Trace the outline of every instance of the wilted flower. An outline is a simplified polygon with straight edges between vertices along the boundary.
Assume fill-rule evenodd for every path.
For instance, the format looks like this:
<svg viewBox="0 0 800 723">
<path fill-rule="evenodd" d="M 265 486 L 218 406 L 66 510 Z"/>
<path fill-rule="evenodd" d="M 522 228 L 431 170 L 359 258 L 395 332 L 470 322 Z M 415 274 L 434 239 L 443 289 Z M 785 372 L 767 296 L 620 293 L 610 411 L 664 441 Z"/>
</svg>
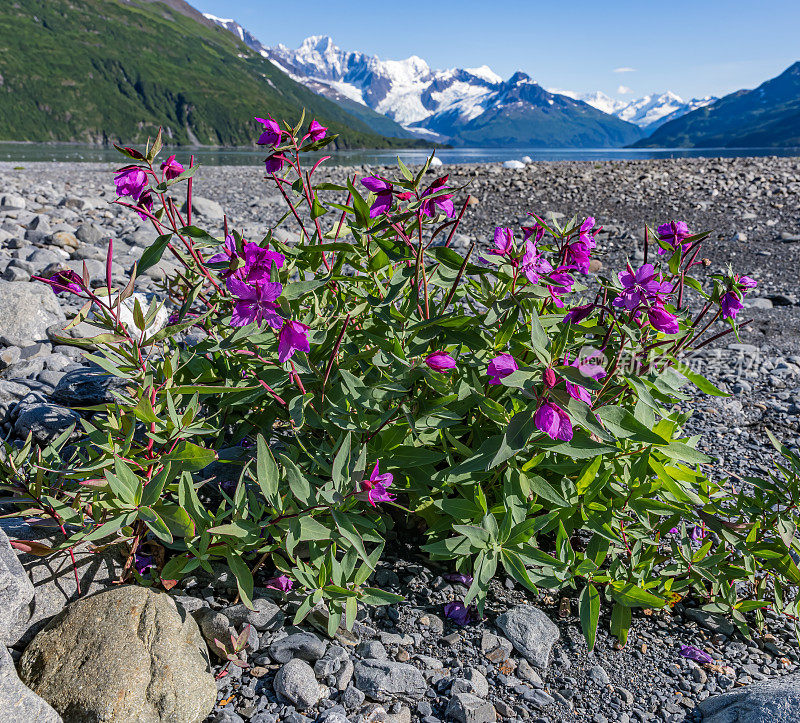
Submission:
<svg viewBox="0 0 800 723">
<path fill-rule="evenodd" d="M 361 184 L 370 191 L 376 194 L 376 199 L 370 209 L 370 217 L 375 218 L 385 213 L 390 210 L 393 201 L 392 192 L 392 184 L 380 178 L 373 176 L 369 176 L 361 179 Z"/>
<path fill-rule="evenodd" d="M 145 210 L 151 214 L 154 203 L 152 194 L 149 189 L 145 189 L 138 198 L 137 209 L 137 213 L 142 220 L 147 220 L 148 216 L 144 211 Z"/>
<path fill-rule="evenodd" d="M 673 222 L 658 226 L 657 231 L 661 240 L 670 244 L 674 249 L 681 245 L 686 238 L 691 235 L 685 222 Z M 659 246 L 658 251 L 659 255 L 666 253 L 667 250 Z"/>
<path fill-rule="evenodd" d="M 166 161 L 161 164 L 161 170 L 164 171 L 164 175 L 167 180 L 171 180 L 181 175 L 184 171 L 183 165 L 176 161 L 176 156 L 172 154 Z"/>
<path fill-rule="evenodd" d="M 591 303 L 580 306 L 577 306 L 570 310 L 565 316 L 563 320 L 566 323 L 579 323 L 588 317 L 596 306 Z"/>
<path fill-rule="evenodd" d="M 548 389 L 552 389 L 556 386 L 557 380 L 554 370 L 550 367 L 545 369 L 543 376 L 543 380 L 544 384 Z"/>
<path fill-rule="evenodd" d="M 281 329 L 279 339 L 278 358 L 281 363 L 284 363 L 291 358 L 296 351 L 309 352 L 310 348 L 308 337 L 308 326 L 297 321 L 291 320 L 286 320 Z"/>
<path fill-rule="evenodd" d="M 541 274 L 549 274 L 552 270 L 552 265 L 546 260 L 542 256 L 537 249 L 534 241 L 528 240 L 526 243 L 526 249 L 521 261 L 521 270 L 530 282 L 535 284 L 539 282 Z"/>
<path fill-rule="evenodd" d="M 282 169 L 286 159 L 281 154 L 272 154 L 265 159 L 265 168 L 267 173 L 273 174 L 278 172 Z"/>
<path fill-rule="evenodd" d="M 397 498 L 388 491 L 388 487 L 392 485 L 394 476 L 390 473 L 379 474 L 379 460 L 377 460 L 370 476 L 368 480 L 362 480 L 361 485 L 362 492 L 366 494 L 367 501 L 375 508 L 377 502 L 390 502 Z"/>
<path fill-rule="evenodd" d="M 74 271 L 70 270 L 63 270 L 55 273 L 46 279 L 37 277 L 36 278 L 51 286 L 54 293 L 58 294 L 64 292 L 68 292 L 76 294 L 80 294 L 83 290 L 82 286 L 83 282 L 82 278 Z"/>
<path fill-rule="evenodd" d="M 129 196 L 137 201 L 147 185 L 147 175 L 141 168 L 130 166 L 119 171 L 114 180 L 118 196 Z"/>
<path fill-rule="evenodd" d="M 489 385 L 500 385 L 500 380 L 509 375 L 518 369 L 518 365 L 512 355 L 506 353 L 493 358 L 488 365 L 486 373 L 490 376 Z"/>
<path fill-rule="evenodd" d="M 471 605 L 468 609 L 462 602 L 454 601 L 444 605 L 444 616 L 460 626 L 465 626 L 476 618 L 476 612 Z"/>
<path fill-rule="evenodd" d="M 312 120 L 309 127 L 308 135 L 310 136 L 311 140 L 316 142 L 325 138 L 327 131 L 327 127 L 323 126 L 315 120 Z"/>
<path fill-rule="evenodd" d="M 513 250 L 514 235 L 512 229 L 504 227 L 496 227 L 494 234 L 494 238 L 495 248 L 488 251 L 489 254 L 494 255 L 501 255 L 503 256 L 510 255 Z"/>
<path fill-rule="evenodd" d="M 254 119 L 263 125 L 263 131 L 257 142 L 258 145 L 266 145 L 275 146 L 279 145 L 282 137 L 282 133 L 278 122 L 272 119 L 255 118 L 257 119 Z"/>
<path fill-rule="evenodd" d="M 266 281 L 258 283 L 252 286 L 235 277 L 230 277 L 226 283 L 228 289 L 236 298 L 231 322 L 232 326 L 243 326 L 255 322 L 260 323 L 264 320 L 275 329 L 280 329 L 285 319 L 278 314 L 279 305 L 274 302 L 282 294 L 283 284 Z"/>
<path fill-rule="evenodd" d="M 573 431 L 571 422 L 567 414 L 558 405 L 545 400 L 537 410 L 534 416 L 534 423 L 537 428 L 555 440 L 570 441 L 573 436 Z"/>
<path fill-rule="evenodd" d="M 264 587 L 285 592 L 290 591 L 293 587 L 293 582 L 287 575 L 282 575 L 269 579 L 265 582 Z"/>
<path fill-rule="evenodd" d="M 440 194 L 435 197 L 423 200 L 420 207 L 420 212 L 424 215 L 430 217 L 435 216 L 437 212 L 442 212 L 448 217 L 455 217 L 455 210 L 452 200 L 452 194 L 443 194 L 439 192 L 449 189 L 446 184 L 449 174 L 435 180 L 421 195 L 420 198 L 424 199 L 434 194 Z"/>
<path fill-rule="evenodd" d="M 136 570 L 140 575 L 144 575 L 146 571 L 155 567 L 155 564 L 153 556 L 138 552 L 134 556 L 134 566 Z"/>
<path fill-rule="evenodd" d="M 757 286 L 757 282 L 750 277 L 746 276 L 739 277 L 737 274 L 734 279 L 731 290 L 725 293 L 720 300 L 723 320 L 728 318 L 735 319 L 738 311 L 743 308 L 742 297 Z"/>
<path fill-rule="evenodd" d="M 713 664 L 715 660 L 707 652 L 690 645 L 685 645 L 680 647 L 680 655 L 686 658 L 700 663 Z"/>
<path fill-rule="evenodd" d="M 524 242 L 527 242 L 533 235 L 534 239 L 534 243 L 537 243 L 543 238 L 545 230 L 543 226 L 542 226 L 537 223 L 530 227 L 522 227 L 524 234 Z"/>
<path fill-rule="evenodd" d="M 426 357 L 425 362 L 432 370 L 442 373 L 445 373 L 456 366 L 455 360 L 447 352 L 441 351 L 437 351 L 430 354 Z"/>
<path fill-rule="evenodd" d="M 473 577 L 469 575 L 461 573 L 448 573 L 443 576 L 444 579 L 450 582 L 458 583 L 467 586 L 471 585 L 473 581 Z"/>
</svg>

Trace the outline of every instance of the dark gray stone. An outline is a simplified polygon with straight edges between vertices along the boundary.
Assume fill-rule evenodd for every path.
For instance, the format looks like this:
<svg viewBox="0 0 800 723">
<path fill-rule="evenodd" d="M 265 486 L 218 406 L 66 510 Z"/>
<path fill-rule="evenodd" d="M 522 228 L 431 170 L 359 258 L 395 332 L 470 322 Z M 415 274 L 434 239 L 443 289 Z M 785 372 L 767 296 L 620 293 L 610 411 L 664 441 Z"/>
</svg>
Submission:
<svg viewBox="0 0 800 723">
<path fill-rule="evenodd" d="M 521 605 L 502 614 L 497 619 L 497 625 L 511 642 L 516 650 L 522 655 L 533 665 L 543 670 L 547 669 L 551 649 L 553 645 L 559 638 L 559 629 L 541 610 L 530 605 Z"/>
<path fill-rule="evenodd" d="M 77 407 L 97 405 L 114 401 L 113 392 L 124 389 L 127 380 L 109 375 L 104 372 L 94 369 L 77 369 L 64 375 L 52 395 L 53 400 L 68 407 Z"/>
<path fill-rule="evenodd" d="M 496 712 L 494 706 L 489 702 L 469 693 L 463 692 L 459 692 L 452 696 L 448 705 L 445 715 L 447 719 L 456 721 L 459 723 L 494 723 L 496 720 Z"/>
<path fill-rule="evenodd" d="M 298 632 L 276 640 L 269 646 L 269 654 L 276 663 L 286 663 L 295 658 L 313 662 L 323 657 L 326 650 L 327 644 L 316 635 L 309 632 Z"/>
<path fill-rule="evenodd" d="M 0 644 L 8 646 L 15 644 L 24 632 L 30 617 L 30 604 L 34 596 L 34 588 L 15 551 L 11 546 L 8 538 L 4 531 L 0 528 Z"/>
<path fill-rule="evenodd" d="M 25 438 L 30 432 L 34 439 L 41 444 L 48 444 L 71 426 L 76 425 L 72 435 L 73 439 L 80 434 L 79 423 L 81 418 L 78 413 L 65 407 L 59 405 L 42 402 L 25 404 L 17 417 L 14 427 L 15 431 L 20 437 Z"/>
<path fill-rule="evenodd" d="M 223 610 L 224 614 L 238 630 L 244 625 L 249 624 L 259 632 L 273 631 L 282 627 L 286 616 L 275 603 L 264 598 L 257 598 L 252 601 L 255 609 L 252 610 L 241 604 Z"/>
</svg>

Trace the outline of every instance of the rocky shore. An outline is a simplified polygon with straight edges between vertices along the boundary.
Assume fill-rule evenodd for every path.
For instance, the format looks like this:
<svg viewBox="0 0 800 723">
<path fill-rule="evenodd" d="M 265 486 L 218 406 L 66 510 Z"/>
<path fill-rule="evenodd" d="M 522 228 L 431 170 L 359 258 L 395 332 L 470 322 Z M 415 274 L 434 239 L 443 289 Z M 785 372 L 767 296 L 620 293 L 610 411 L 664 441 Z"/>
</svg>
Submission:
<svg viewBox="0 0 800 723">
<path fill-rule="evenodd" d="M 126 689 L 148 702 L 146 721 L 213 721 L 214 723 L 492 723 L 494 721 L 706 721 L 800 720 L 799 655 L 791 622 L 769 618 L 752 641 L 739 636 L 730 623 L 679 602 L 673 608 L 636 616 L 628 643 L 623 649 L 608 634 L 602 619 L 595 651 L 589 655 L 581 635 L 575 599 L 534 598 L 509 580 L 497 579 L 481 623 L 459 628 L 443 614 L 444 603 L 463 598 L 466 590 L 422 558 L 400 530 L 391 558 L 376 572 L 377 583 L 407 599 L 398 605 L 362 611 L 353 632 L 327 639 L 322 614 L 294 629 L 292 596 L 256 588 L 256 612 L 232 604 L 236 590 L 232 577 L 224 571 L 212 577 L 186 577 L 171 594 L 116 587 L 111 582 L 121 570 L 113 551 L 89 555 L 85 592 L 103 592 L 79 604 L 71 565 L 22 554 L 22 566 L 0 532 L 0 633 L 11 654 L 0 655 L 0 700 L 17 706 L 18 718 L 9 720 L 59 720 L 42 698 L 55 706 L 65 721 L 89 720 L 74 712 L 89 707 L 98 715 L 108 715 L 103 697 L 130 701 L 128 713 L 92 720 L 131 720 L 136 703 L 122 694 Z M 702 435 L 701 449 L 720 460 L 717 469 L 738 476 L 760 474 L 770 463 L 769 428 L 796 450 L 800 422 L 800 158 L 686 159 L 603 163 L 535 163 L 518 170 L 498 165 L 435 168 L 473 197 L 455 246 L 485 248 L 495 225 L 520 226 L 528 211 L 560 219 L 562 214 L 593 215 L 604 228 L 599 237 L 597 274 L 620 269 L 627 258 L 642 260 L 642 223 L 685 220 L 693 231 L 713 230 L 705 255 L 710 259 L 708 274 L 728 265 L 757 279 L 760 285 L 741 315 L 754 318 L 738 340 L 726 337 L 692 361 L 732 397 L 698 399 L 690 431 Z M 39 442 L 51 440 L 78 419 L 77 408 L 99 402 L 109 386 L 88 369 L 79 349 L 58 342 L 66 321 L 79 309 L 70 297 L 55 297 L 50 289 L 29 279 L 86 263 L 92 278 L 104 278 L 107 239 L 114 238 L 114 273 L 120 280 L 155 236 L 134 214 L 109 203 L 114 199 L 111 165 L 26 164 L 24 169 L 0 163 L 0 424 L 7 440 L 24 438 L 30 431 Z M 196 177 L 194 211 L 197 224 L 220 233 L 224 211 L 233 227 L 258 240 L 283 214 L 282 198 L 264 182 L 258 167 L 202 167 Z M 216 681 L 224 662 L 215 653 L 215 642 L 251 626 L 245 652 L 251 668 L 230 667 Z M 174 267 L 167 257 L 141 277 L 138 292 L 160 295 L 159 283 Z M 84 665 L 108 640 L 115 640 L 115 677 Z M 339 183 L 352 174 L 388 173 L 388 168 L 331 168 L 320 173 Z M 681 645 L 705 649 L 715 661 L 702 664 L 680 655 Z M 148 620 L 175 648 L 143 634 L 131 621 Z M 10 539 L 25 533 L 15 520 L 1 522 Z M 193 681 L 182 693 L 180 681 L 164 680 L 166 669 Z M 12 664 L 40 698 L 23 687 Z M 104 619 L 98 631 L 85 621 Z M 52 626 L 33 638 L 47 620 Z M 46 660 L 59 659 L 60 672 Z"/>
</svg>

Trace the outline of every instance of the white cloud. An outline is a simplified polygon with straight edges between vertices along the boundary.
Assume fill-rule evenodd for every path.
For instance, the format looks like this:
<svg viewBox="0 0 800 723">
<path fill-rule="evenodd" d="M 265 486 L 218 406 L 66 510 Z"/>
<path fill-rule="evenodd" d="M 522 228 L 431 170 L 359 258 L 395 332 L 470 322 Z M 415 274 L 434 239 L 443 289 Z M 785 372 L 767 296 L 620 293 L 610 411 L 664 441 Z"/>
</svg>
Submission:
<svg viewBox="0 0 800 723">
<path fill-rule="evenodd" d="M 629 87 L 622 85 L 620 85 L 617 90 L 618 95 L 619 94 L 632 94 L 634 91 Z"/>
<path fill-rule="evenodd" d="M 619 67 L 614 69 L 613 72 L 616 73 L 625 73 L 636 72 L 636 69 L 632 67 L 624 66 L 623 67 Z"/>
</svg>

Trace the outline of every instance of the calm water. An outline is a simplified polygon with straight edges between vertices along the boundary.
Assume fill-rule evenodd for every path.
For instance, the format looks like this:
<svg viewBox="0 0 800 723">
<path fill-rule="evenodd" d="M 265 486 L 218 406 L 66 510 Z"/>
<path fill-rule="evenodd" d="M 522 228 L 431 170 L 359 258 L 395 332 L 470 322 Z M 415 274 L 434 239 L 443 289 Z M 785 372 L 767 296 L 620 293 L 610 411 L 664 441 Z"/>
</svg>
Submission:
<svg viewBox="0 0 800 723">
<path fill-rule="evenodd" d="M 527 155 L 535 161 L 601 161 L 608 160 L 710 157 L 800 156 L 800 148 L 698 149 L 568 149 L 514 148 L 455 148 L 437 150 L 437 156 L 445 163 L 480 163 L 518 160 Z M 0 162 L 20 163 L 42 161 L 81 162 L 120 162 L 125 159 L 113 148 L 66 144 L 51 145 L 8 143 L 0 142 Z M 329 164 L 346 165 L 380 165 L 393 164 L 398 156 L 407 164 L 423 163 L 430 151 L 420 149 L 396 149 L 392 150 L 369 150 L 335 151 Z M 198 162 L 208 165 L 258 165 L 265 155 L 263 150 L 245 149 L 183 149 L 174 149 L 182 162 L 193 152 Z M 313 161 L 310 155 L 306 160 Z"/>
</svg>

